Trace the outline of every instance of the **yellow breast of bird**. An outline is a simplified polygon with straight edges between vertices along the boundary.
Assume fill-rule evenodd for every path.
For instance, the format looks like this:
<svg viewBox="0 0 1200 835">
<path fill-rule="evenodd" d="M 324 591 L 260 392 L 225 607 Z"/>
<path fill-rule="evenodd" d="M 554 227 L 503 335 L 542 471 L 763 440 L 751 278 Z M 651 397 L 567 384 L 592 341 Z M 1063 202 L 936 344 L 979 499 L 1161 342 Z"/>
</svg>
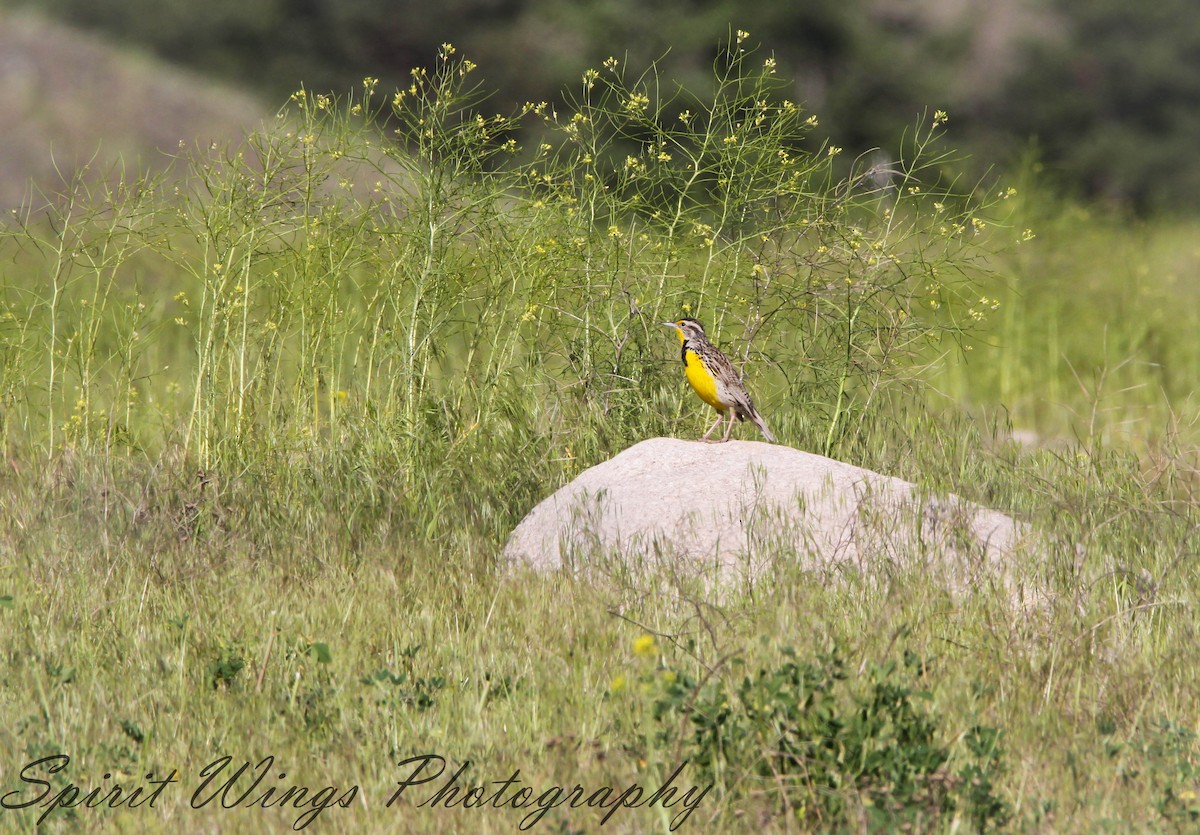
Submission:
<svg viewBox="0 0 1200 835">
<path fill-rule="evenodd" d="M 686 359 L 685 374 L 688 381 L 701 399 L 719 411 L 725 411 L 728 407 L 722 400 L 718 393 L 718 384 L 716 379 L 707 369 L 697 353 L 689 349 L 685 352 Z"/>
</svg>

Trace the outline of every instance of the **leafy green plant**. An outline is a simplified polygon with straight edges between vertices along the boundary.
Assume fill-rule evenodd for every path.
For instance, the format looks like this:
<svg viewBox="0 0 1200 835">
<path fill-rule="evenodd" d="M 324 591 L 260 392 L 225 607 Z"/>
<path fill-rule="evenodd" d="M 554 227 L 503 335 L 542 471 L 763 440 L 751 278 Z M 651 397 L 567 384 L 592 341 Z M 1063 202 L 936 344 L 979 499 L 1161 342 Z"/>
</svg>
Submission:
<svg viewBox="0 0 1200 835">
<path fill-rule="evenodd" d="M 412 674 L 413 665 L 421 648 L 419 644 L 405 646 L 398 654 L 408 671 L 395 674 L 385 667 L 372 674 L 363 676 L 358 681 L 372 688 L 376 704 L 415 708 L 418 712 L 427 710 L 436 704 L 435 694 L 446 687 L 447 681 L 444 676 L 417 676 Z"/>
<path fill-rule="evenodd" d="M 408 673 L 393 674 L 390 670 L 381 669 L 360 679 L 361 683 L 375 688 L 377 703 L 411 707 L 419 711 L 427 710 L 436 704 L 435 694 L 446 686 L 446 678 L 439 676 L 409 678 Z"/>
<path fill-rule="evenodd" d="M 1178 826 L 1193 825 L 1200 820 L 1200 742 L 1195 731 L 1179 723 L 1165 719 L 1160 719 L 1150 723 L 1148 727 L 1125 744 L 1115 744 L 1111 749 L 1111 756 L 1123 756 L 1133 761 L 1123 767 L 1123 776 L 1128 780 L 1144 779 L 1152 793 L 1155 808 L 1165 820 Z"/>
<path fill-rule="evenodd" d="M 205 675 L 207 683 L 210 689 L 229 689 L 234 683 L 246 664 L 241 648 L 235 644 L 227 644 L 222 642 L 218 647 L 215 656 L 207 663 Z"/>
<path fill-rule="evenodd" d="M 863 818 L 871 831 L 889 831 L 902 824 L 926 827 L 961 808 L 979 832 L 1002 825 L 1009 817 L 1008 804 L 995 794 L 995 780 L 1003 771 L 997 730 L 974 725 L 955 746 L 941 740 L 944 731 L 922 704 L 933 696 L 910 680 L 922 662 L 909 654 L 901 664 L 866 664 L 863 676 L 851 675 L 836 651 L 806 662 L 785 648 L 782 662 L 730 683 L 716 678 L 702 684 L 677 671 L 662 679 L 652 707 L 660 745 L 699 767 L 704 775 L 731 791 L 753 774 L 752 786 L 776 795 L 780 805 L 808 825 L 832 826 Z"/>
</svg>

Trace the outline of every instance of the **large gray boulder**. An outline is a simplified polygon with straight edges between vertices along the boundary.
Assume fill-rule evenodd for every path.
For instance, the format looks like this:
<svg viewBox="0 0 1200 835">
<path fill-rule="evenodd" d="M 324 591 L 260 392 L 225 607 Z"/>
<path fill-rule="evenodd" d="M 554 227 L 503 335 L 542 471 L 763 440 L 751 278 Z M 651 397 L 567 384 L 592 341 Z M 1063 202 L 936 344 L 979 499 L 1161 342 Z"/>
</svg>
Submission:
<svg viewBox="0 0 1200 835">
<path fill-rule="evenodd" d="M 544 570 L 567 569 L 577 571 L 618 564 L 631 567 L 665 564 L 717 580 L 759 580 L 781 561 L 797 561 L 804 569 L 867 572 L 931 568 L 946 579 L 950 591 L 999 578 L 1013 592 L 1006 566 L 1025 535 L 1024 527 L 1009 517 L 950 495 L 930 496 L 909 482 L 784 446 L 748 441 L 709 444 L 656 437 L 639 443 L 583 473 L 537 505 L 512 533 L 503 552 L 509 560 Z"/>
</svg>

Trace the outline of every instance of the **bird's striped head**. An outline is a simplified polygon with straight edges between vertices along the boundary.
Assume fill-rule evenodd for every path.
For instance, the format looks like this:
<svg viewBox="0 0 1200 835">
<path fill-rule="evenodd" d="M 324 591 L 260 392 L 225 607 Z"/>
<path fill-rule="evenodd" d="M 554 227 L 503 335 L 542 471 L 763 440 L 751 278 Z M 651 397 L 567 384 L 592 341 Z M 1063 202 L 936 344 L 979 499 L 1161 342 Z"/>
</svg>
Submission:
<svg viewBox="0 0 1200 835">
<path fill-rule="evenodd" d="M 688 317 L 672 322 L 668 322 L 660 323 L 665 326 L 672 327 L 676 329 L 681 343 L 685 343 L 689 340 L 706 340 L 706 335 L 700 322 L 693 318 Z"/>
</svg>

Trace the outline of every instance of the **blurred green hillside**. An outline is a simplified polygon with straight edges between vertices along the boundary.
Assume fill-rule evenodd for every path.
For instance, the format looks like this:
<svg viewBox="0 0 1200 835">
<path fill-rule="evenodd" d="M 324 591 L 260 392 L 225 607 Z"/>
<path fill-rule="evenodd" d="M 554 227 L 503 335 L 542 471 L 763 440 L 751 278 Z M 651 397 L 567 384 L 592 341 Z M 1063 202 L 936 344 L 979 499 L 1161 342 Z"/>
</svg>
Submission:
<svg viewBox="0 0 1200 835">
<path fill-rule="evenodd" d="M 664 77 L 703 90 L 719 42 L 732 29 L 744 29 L 778 60 L 779 76 L 792 82 L 785 94 L 820 116 L 826 139 L 852 153 L 896 146 L 897 137 L 924 110 L 947 110 L 957 146 L 977 160 L 973 175 L 988 167 L 1012 167 L 1034 152 L 1071 192 L 1144 210 L 1192 208 L 1200 190 L 1200 7 L 1186 0 L 1165 0 L 1145 7 L 1112 0 L 813 0 L 803 3 L 769 0 L 749 5 L 723 0 L 673 0 L 652 4 L 623 0 L 444 0 L 440 2 L 369 0 L 266 0 L 262 2 L 173 0 L 1 0 L 11 6 L 34 6 L 75 26 L 92 29 L 279 102 L 302 82 L 311 89 L 348 91 L 367 75 L 378 76 L 386 89 L 406 82 L 410 68 L 430 63 L 440 42 L 452 42 L 487 70 L 486 89 L 505 91 L 494 103 L 503 112 L 516 102 L 550 100 L 577 81 L 583 70 L 614 54 L 639 67 L 660 58 Z"/>
<path fill-rule="evenodd" d="M 251 94 L 183 69 L 176 69 L 146 55 L 116 50 L 108 40 L 26 13 L 0 12 L 0 206 L 6 211 L 27 202 L 39 203 L 38 197 L 29 193 L 30 187 L 53 192 L 85 165 L 96 176 L 136 180 L 139 166 L 162 168 L 179 149 L 180 143 L 227 144 L 258 125 L 269 108 Z"/>
</svg>

